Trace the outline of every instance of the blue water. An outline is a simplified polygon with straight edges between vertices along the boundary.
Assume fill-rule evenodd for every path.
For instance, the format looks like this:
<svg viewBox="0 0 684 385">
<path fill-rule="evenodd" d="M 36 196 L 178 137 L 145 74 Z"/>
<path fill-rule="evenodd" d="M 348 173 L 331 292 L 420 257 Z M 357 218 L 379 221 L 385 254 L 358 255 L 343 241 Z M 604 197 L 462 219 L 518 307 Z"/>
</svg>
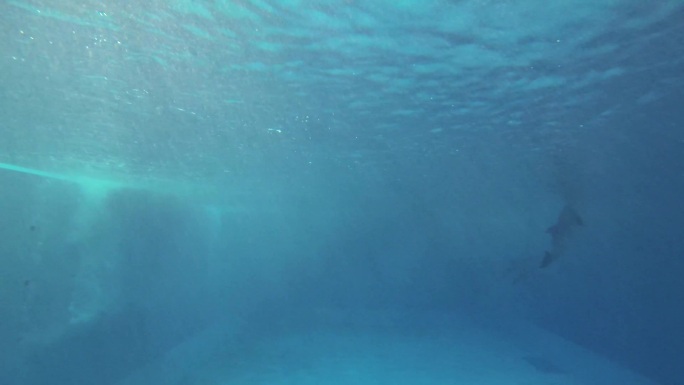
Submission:
<svg viewBox="0 0 684 385">
<path fill-rule="evenodd" d="M 0 384 L 33 385 L 51 384 L 151 385 L 296 384 L 679 385 L 684 383 L 684 236 L 684 4 L 680 1 L 595 0 L 553 1 L 342 0 L 2 1 L 0 10 Z"/>
</svg>

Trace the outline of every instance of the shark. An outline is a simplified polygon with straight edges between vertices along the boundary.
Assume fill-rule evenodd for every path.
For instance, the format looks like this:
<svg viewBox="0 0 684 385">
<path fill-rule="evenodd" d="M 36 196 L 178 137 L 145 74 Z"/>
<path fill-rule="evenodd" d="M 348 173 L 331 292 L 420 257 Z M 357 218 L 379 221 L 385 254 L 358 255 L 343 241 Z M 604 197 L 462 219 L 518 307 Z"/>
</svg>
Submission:
<svg viewBox="0 0 684 385">
<path fill-rule="evenodd" d="M 539 265 L 540 268 L 545 268 L 549 266 L 559 258 L 564 253 L 568 239 L 580 228 L 584 226 L 584 222 L 582 218 L 574 208 L 570 205 L 566 204 L 562 209 L 558 216 L 556 223 L 549 227 L 546 232 L 551 236 L 551 249 L 546 251 Z"/>
</svg>

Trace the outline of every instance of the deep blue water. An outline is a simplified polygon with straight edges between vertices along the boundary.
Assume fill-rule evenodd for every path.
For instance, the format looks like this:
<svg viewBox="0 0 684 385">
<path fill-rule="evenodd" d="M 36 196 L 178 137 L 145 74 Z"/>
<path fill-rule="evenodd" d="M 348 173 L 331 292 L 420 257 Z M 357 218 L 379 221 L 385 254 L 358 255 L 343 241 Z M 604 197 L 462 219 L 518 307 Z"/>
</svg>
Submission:
<svg viewBox="0 0 684 385">
<path fill-rule="evenodd" d="M 0 384 L 204 385 L 211 384 L 645 384 L 678 385 L 684 383 L 684 202 L 684 4 L 680 1 L 593 0 L 557 1 L 419 0 L 65 1 L 2 1 L 0 10 Z"/>
</svg>

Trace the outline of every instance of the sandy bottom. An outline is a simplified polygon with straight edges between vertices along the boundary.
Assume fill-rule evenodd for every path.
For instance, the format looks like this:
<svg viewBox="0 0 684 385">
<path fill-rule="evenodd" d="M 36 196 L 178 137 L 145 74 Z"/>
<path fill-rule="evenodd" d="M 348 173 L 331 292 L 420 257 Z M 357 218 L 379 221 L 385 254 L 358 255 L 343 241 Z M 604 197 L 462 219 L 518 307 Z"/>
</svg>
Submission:
<svg viewBox="0 0 684 385">
<path fill-rule="evenodd" d="M 451 317 L 429 325 L 397 326 L 392 322 L 370 324 L 323 322 L 314 326 L 284 327 L 265 333 L 242 332 L 238 337 L 226 338 L 224 332 L 213 332 L 177 349 L 172 356 L 158 363 L 143 377 L 131 378 L 126 384 L 174 383 L 184 385 L 276 385 L 292 384 L 303 385 L 379 384 L 408 385 L 435 384 L 530 385 L 599 385 L 611 384 L 654 385 L 654 383 L 597 355 L 548 332 L 523 323 L 503 330 L 480 326 L 476 323 Z"/>
</svg>

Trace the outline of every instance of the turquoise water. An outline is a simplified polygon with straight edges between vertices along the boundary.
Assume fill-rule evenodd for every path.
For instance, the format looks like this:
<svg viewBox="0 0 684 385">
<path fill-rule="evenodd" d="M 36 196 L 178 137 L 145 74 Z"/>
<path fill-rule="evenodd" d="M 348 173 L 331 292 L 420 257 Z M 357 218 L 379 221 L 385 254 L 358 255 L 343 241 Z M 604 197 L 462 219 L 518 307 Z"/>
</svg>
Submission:
<svg viewBox="0 0 684 385">
<path fill-rule="evenodd" d="M 684 353 L 682 263 L 684 118 L 681 107 L 684 66 L 684 5 L 678 0 L 648 2 L 629 0 L 567 1 L 323 0 L 159 1 L 146 2 L 0 1 L 0 296 L 3 309 L 0 326 L 0 382 L 12 384 L 239 384 L 304 383 L 603 384 L 608 383 L 679 384 L 684 375 L 678 361 Z"/>
</svg>

